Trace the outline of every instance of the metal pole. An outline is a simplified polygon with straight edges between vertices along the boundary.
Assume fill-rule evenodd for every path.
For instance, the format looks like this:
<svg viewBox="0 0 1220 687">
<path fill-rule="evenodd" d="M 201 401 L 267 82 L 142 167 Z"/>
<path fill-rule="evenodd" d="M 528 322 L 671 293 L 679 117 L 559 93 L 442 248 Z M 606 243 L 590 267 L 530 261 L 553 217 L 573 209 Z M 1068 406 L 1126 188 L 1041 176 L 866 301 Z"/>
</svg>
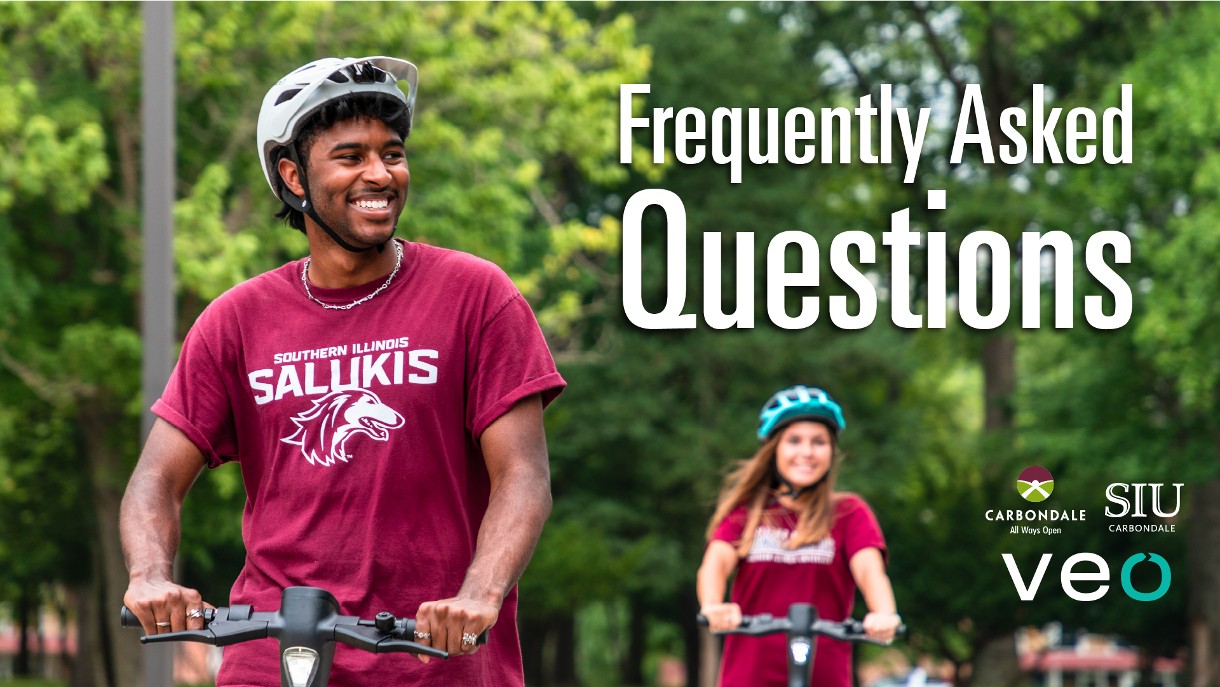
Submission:
<svg viewBox="0 0 1220 687">
<path fill-rule="evenodd" d="M 174 324 L 175 320 L 172 205 L 174 200 L 175 162 L 174 129 L 175 85 L 173 14 L 173 2 L 145 2 L 143 6 L 142 97 L 143 144 L 142 157 L 142 239 L 143 243 L 141 316 L 143 341 L 142 388 L 145 407 L 142 420 L 142 436 L 147 436 L 154 420 L 148 406 L 161 394 L 172 370 L 174 354 Z M 143 687 L 170 687 L 172 683 L 173 653 L 171 645 L 143 647 Z"/>
</svg>

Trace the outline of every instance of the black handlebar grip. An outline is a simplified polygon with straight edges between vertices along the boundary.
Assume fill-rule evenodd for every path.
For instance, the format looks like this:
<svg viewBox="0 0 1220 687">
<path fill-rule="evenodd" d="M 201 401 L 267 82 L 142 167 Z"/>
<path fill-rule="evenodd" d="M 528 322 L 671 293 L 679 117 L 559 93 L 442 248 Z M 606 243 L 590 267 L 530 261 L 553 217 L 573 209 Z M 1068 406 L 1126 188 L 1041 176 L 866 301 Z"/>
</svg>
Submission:
<svg viewBox="0 0 1220 687">
<path fill-rule="evenodd" d="M 120 613 L 120 623 L 123 628 L 142 628 L 142 625 L 136 615 L 125 606 L 122 606 Z"/>
<path fill-rule="evenodd" d="M 137 616 L 126 606 L 122 606 L 120 612 L 120 623 L 122 627 L 126 628 L 141 629 L 142 625 Z M 203 608 L 202 618 L 206 624 L 210 624 L 215 619 L 216 613 L 216 609 L 212 608 Z"/>
<path fill-rule="evenodd" d="M 770 615 L 742 615 L 738 628 L 747 628 L 756 622 L 764 622 L 774 620 Z M 696 614 L 696 624 L 702 627 L 710 627 L 710 622 L 707 617 L 702 614 Z"/>
<path fill-rule="evenodd" d="M 414 633 L 416 625 L 415 619 L 409 618 L 401 618 L 396 621 L 394 629 L 389 633 L 398 638 L 409 640 L 415 640 Z M 490 628 L 481 633 L 476 639 L 476 645 L 485 645 L 488 643 Z M 360 621 L 363 623 L 367 621 Z"/>
</svg>

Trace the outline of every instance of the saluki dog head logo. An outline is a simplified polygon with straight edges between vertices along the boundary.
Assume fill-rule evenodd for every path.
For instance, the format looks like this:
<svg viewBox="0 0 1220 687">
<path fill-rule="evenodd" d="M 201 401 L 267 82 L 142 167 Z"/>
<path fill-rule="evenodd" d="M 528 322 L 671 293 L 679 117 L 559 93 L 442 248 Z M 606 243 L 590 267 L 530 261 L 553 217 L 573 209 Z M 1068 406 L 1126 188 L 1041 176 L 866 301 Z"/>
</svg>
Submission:
<svg viewBox="0 0 1220 687">
<path fill-rule="evenodd" d="M 291 418 L 297 429 L 292 435 L 282 438 L 283 442 L 301 446 L 301 452 L 310 464 L 329 466 L 339 461 L 348 462 L 354 455 L 347 447 L 348 441 L 360 433 L 378 441 L 387 441 L 390 431 L 404 425 L 404 418 L 391 408 L 383 404 L 377 395 L 370 391 L 359 389 L 331 391 L 315 401 L 311 408 Z"/>
</svg>

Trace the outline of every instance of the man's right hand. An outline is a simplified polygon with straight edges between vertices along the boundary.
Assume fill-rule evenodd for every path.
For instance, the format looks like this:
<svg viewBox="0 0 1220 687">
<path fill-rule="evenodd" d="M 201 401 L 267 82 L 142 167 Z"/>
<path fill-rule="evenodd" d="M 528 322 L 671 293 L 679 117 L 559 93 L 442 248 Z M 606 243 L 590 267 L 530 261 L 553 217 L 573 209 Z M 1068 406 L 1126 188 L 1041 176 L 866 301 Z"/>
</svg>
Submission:
<svg viewBox="0 0 1220 687">
<path fill-rule="evenodd" d="M 198 591 L 178 585 L 168 580 L 148 581 L 132 580 L 124 597 L 124 603 L 139 619 L 146 635 L 189 630 L 204 629 L 203 608 L 214 608 L 203 601 Z"/>
</svg>

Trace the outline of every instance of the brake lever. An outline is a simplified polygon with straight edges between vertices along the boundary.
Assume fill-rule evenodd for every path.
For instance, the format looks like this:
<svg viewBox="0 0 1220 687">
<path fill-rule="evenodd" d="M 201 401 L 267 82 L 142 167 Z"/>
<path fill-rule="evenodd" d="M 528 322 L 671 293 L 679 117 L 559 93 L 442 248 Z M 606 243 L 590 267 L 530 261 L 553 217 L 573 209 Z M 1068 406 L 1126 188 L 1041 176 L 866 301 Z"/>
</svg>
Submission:
<svg viewBox="0 0 1220 687">
<path fill-rule="evenodd" d="M 879 646 L 889 646 L 893 640 L 887 641 L 876 640 L 868 637 L 862 621 L 855 619 L 849 619 L 839 623 L 828 623 L 819 630 L 816 622 L 814 629 L 820 634 L 824 634 L 833 638 L 848 641 L 867 643 Z M 899 624 L 895 629 L 894 634 L 895 638 L 907 632 L 905 624 Z"/>
<path fill-rule="evenodd" d="M 759 624 L 764 624 L 769 623 L 775 620 L 774 616 L 770 614 L 759 614 L 755 615 L 747 615 L 742 617 L 742 623 L 738 626 L 744 628 Z"/>
<path fill-rule="evenodd" d="M 447 651 L 408 640 L 388 638 L 376 644 L 375 653 L 406 652 L 447 659 L 451 656 Z"/>
<path fill-rule="evenodd" d="M 140 643 L 145 644 L 178 641 L 190 641 L 222 647 L 254 639 L 262 639 L 268 636 L 267 622 L 258 621 L 225 621 L 223 622 L 214 622 L 202 630 L 189 630 L 141 636 Z"/>
<path fill-rule="evenodd" d="M 408 640 L 395 638 L 395 636 L 365 624 L 349 625 L 345 624 L 335 626 L 335 640 L 345 644 L 374 653 L 403 652 L 419 654 L 446 659 L 450 656 L 447 651 Z"/>
<path fill-rule="evenodd" d="M 746 629 L 756 624 L 767 623 L 775 619 L 769 614 L 760 614 L 758 615 L 745 615 L 741 617 L 741 621 L 736 629 Z M 696 614 L 696 623 L 701 626 L 706 627 L 710 625 L 708 618 L 701 614 Z"/>
<path fill-rule="evenodd" d="M 152 644 L 164 642 L 181 641 L 189 641 L 214 645 L 218 645 L 218 639 L 215 634 L 207 630 L 183 630 L 185 631 L 172 632 L 141 636 L 139 640 L 141 644 Z"/>
<path fill-rule="evenodd" d="M 216 637 L 215 645 L 220 646 L 226 646 L 254 639 L 268 638 L 268 623 L 264 621 L 246 620 L 230 620 L 223 622 L 214 622 L 204 629 L 211 631 Z"/>
</svg>

